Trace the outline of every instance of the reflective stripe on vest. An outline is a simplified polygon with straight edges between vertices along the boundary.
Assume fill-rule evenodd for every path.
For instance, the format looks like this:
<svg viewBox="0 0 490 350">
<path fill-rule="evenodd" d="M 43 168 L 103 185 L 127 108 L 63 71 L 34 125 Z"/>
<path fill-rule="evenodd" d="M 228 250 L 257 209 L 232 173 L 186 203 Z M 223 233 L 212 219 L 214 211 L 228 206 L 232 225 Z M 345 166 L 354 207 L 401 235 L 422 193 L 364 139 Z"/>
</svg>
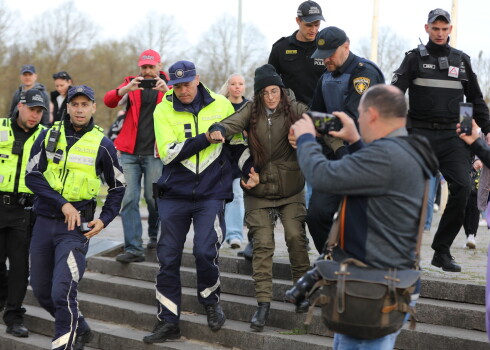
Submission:
<svg viewBox="0 0 490 350">
<path fill-rule="evenodd" d="M 26 167 L 30 156 L 31 149 L 36 139 L 40 133 L 45 127 L 39 125 L 37 129 L 25 142 L 22 149 L 22 159 L 19 168 L 19 155 L 15 154 L 12 154 L 12 149 L 15 139 L 11 124 L 11 118 L 5 118 L 0 124 L 0 192 L 25 193 L 33 194 L 33 193 L 25 184 Z M 18 188 L 15 188 L 15 180 L 18 176 Z"/>
<path fill-rule="evenodd" d="M 440 69 L 439 64 L 439 59 L 431 55 L 422 57 L 417 52 L 417 72 L 416 77 L 411 83 L 409 87 L 409 110 L 408 115 L 410 118 L 432 122 L 445 123 L 453 123 L 459 121 L 459 103 L 464 101 L 464 93 L 463 82 L 467 80 L 466 70 L 462 58 L 462 52 L 451 48 L 448 57 L 449 66 L 453 69 L 458 72 L 456 76 L 449 75 L 449 69 Z"/>
<path fill-rule="evenodd" d="M 413 84 L 415 85 L 427 87 L 443 88 L 454 89 L 463 89 L 463 84 L 459 81 L 454 81 L 435 79 L 431 79 L 417 78 L 413 80 Z"/>
<path fill-rule="evenodd" d="M 66 151 L 67 147 L 66 136 L 64 126 L 61 126 L 61 132 L 55 152 L 46 152 L 48 162 L 48 166 L 44 174 L 45 178 L 53 189 L 61 194 L 69 202 L 92 199 L 97 196 L 100 190 L 101 182 L 96 172 L 95 164 L 99 147 L 104 135 L 100 128 L 96 126 L 90 131 L 86 133 L 70 147 L 68 154 Z M 62 152 L 61 158 L 58 164 L 53 161 L 55 153 L 59 154 Z M 46 146 L 49 138 L 49 132 L 48 131 L 45 141 Z M 59 121 L 52 126 L 57 129 Z"/>
</svg>

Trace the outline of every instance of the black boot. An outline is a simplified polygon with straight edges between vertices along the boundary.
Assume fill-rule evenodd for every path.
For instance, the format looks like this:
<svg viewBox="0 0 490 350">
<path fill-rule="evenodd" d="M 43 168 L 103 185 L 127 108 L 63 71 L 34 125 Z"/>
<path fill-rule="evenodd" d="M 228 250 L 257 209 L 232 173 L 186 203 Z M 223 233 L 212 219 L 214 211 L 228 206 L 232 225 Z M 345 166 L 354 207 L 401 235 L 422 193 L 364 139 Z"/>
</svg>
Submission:
<svg viewBox="0 0 490 350">
<path fill-rule="evenodd" d="M 91 342 L 94 337 L 94 335 L 90 328 L 85 331 L 81 333 L 77 333 L 73 345 L 73 350 L 83 350 L 85 345 Z"/>
<path fill-rule="evenodd" d="M 237 254 L 237 256 L 242 257 L 244 257 L 246 260 L 251 261 L 253 256 L 253 245 L 252 241 L 249 241 L 249 242 L 243 251 L 239 251 Z"/>
<path fill-rule="evenodd" d="M 205 305 L 205 311 L 207 315 L 207 320 L 209 328 L 213 331 L 218 331 L 222 326 L 225 322 L 226 318 L 224 313 L 219 303 L 215 303 L 217 304 L 209 305 Z"/>
<path fill-rule="evenodd" d="M 270 302 L 259 302 L 258 305 L 257 309 L 252 318 L 250 328 L 251 328 L 259 332 L 261 332 L 263 329 L 267 320 L 269 314 L 270 306 Z"/>
<path fill-rule="evenodd" d="M 451 255 L 447 253 L 441 253 L 435 252 L 433 258 L 431 262 L 432 265 L 442 268 L 443 271 L 452 272 L 461 272 L 461 266 L 456 264 L 453 259 Z"/>
<path fill-rule="evenodd" d="M 15 324 L 8 326 L 7 327 L 6 332 L 16 337 L 27 337 L 29 336 L 29 332 L 27 328 L 25 327 L 23 323 L 15 323 Z"/>
<path fill-rule="evenodd" d="M 168 323 L 162 320 L 163 321 L 157 321 L 155 325 L 152 333 L 144 337 L 143 340 L 144 343 L 161 343 L 165 341 L 171 339 L 179 339 L 181 335 L 180 333 L 180 329 L 178 324 Z"/>
<path fill-rule="evenodd" d="M 311 305 L 308 299 L 304 299 L 303 301 L 296 305 L 295 312 L 298 313 L 307 313 L 309 310 L 309 308 Z"/>
</svg>

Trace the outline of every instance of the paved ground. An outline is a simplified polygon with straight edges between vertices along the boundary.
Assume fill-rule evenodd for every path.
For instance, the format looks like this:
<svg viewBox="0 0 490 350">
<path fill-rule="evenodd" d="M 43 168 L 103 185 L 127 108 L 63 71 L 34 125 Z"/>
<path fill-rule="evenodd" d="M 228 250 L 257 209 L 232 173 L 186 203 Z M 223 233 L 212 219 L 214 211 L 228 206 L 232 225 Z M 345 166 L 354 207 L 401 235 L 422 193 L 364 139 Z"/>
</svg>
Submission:
<svg viewBox="0 0 490 350">
<path fill-rule="evenodd" d="M 472 250 L 463 247 L 466 241 L 463 229 L 459 233 L 454 243 L 451 251 L 457 262 L 462 265 L 462 273 L 454 273 L 444 272 L 440 269 L 435 267 L 430 264 L 432 258 L 433 252 L 430 246 L 440 218 L 440 213 L 434 213 L 434 220 L 430 234 L 424 234 L 422 252 L 422 267 L 424 271 L 424 275 L 434 278 L 459 280 L 479 284 L 485 284 L 485 277 L 487 262 L 487 254 L 490 241 L 490 236 L 489 231 L 486 226 L 480 226 L 477 235 L 477 248 Z M 98 237 L 98 240 L 105 239 L 112 241 L 107 243 L 123 242 L 123 234 L 121 218 L 117 217 Z M 278 224 L 276 231 L 276 248 L 275 257 L 287 258 L 288 256 L 284 240 L 284 233 L 282 225 Z M 146 208 L 142 208 L 143 226 L 144 224 L 143 235 L 144 241 L 147 242 L 147 213 Z M 238 250 L 233 250 L 225 243 L 222 248 L 221 255 L 235 255 Z M 186 249 L 192 250 L 192 239 L 193 233 L 191 228 L 186 241 Z M 310 253 L 310 260 L 314 261 L 317 255 L 314 249 Z M 246 229 L 244 226 L 244 235 L 246 240 Z M 93 246 L 96 246 L 96 239 L 94 238 Z"/>
</svg>

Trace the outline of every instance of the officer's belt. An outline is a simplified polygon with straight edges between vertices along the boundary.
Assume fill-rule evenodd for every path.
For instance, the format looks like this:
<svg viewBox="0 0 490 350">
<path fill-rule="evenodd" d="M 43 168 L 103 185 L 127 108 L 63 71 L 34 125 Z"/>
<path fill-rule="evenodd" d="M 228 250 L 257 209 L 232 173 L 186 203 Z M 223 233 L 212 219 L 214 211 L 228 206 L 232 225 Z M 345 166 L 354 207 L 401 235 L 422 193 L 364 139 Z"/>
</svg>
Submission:
<svg viewBox="0 0 490 350">
<path fill-rule="evenodd" d="M 456 127 L 457 123 L 440 123 L 430 122 L 415 120 L 410 120 L 407 126 L 410 128 L 434 129 L 437 130 L 456 130 Z"/>
<path fill-rule="evenodd" d="M 452 81 L 448 80 L 434 79 L 417 78 L 413 80 L 413 84 L 415 85 L 427 87 L 443 88 L 454 89 L 463 89 L 463 84 L 459 81 Z"/>
<path fill-rule="evenodd" d="M 26 193 L 0 192 L 0 203 L 4 205 L 9 205 L 28 206 L 32 206 L 33 202 L 34 195 Z"/>
</svg>

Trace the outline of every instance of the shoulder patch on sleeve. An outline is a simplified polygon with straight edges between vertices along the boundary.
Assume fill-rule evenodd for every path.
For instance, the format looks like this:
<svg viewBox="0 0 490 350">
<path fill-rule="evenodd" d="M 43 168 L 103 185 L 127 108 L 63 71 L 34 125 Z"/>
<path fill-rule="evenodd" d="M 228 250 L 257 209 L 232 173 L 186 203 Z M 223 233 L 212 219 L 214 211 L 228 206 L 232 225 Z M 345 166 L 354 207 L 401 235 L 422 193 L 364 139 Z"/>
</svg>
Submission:
<svg viewBox="0 0 490 350">
<path fill-rule="evenodd" d="M 361 95 L 369 88 L 371 80 L 369 78 L 363 77 L 360 77 L 353 79 L 353 84 L 355 89 L 357 93 Z"/>
</svg>

